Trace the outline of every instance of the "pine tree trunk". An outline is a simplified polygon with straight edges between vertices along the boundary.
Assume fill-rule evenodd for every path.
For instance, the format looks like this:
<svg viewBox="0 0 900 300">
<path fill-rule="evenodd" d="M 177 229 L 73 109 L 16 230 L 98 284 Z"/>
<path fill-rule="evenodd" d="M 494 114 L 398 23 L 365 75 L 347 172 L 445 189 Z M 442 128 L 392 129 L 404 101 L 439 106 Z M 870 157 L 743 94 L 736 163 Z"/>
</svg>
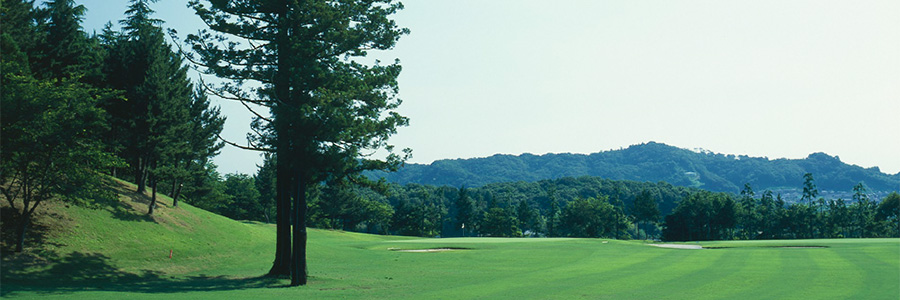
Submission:
<svg viewBox="0 0 900 300">
<path fill-rule="evenodd" d="M 173 207 L 178 207 L 178 199 L 180 195 L 181 191 L 183 187 L 183 184 L 179 184 L 176 190 L 175 191 L 173 198 Z"/>
<path fill-rule="evenodd" d="M 307 281 L 306 247 L 307 241 L 306 218 L 306 182 L 298 170 L 298 175 L 294 179 L 296 183 L 296 188 L 293 195 L 295 200 L 292 217 L 293 223 L 293 253 L 291 259 L 291 286 L 306 285 Z"/>
<path fill-rule="evenodd" d="M 156 197 L 157 185 L 155 176 L 151 176 L 150 179 L 150 183 L 152 190 L 151 200 L 149 205 L 148 214 L 148 215 L 152 215 L 154 211 L 154 208 L 156 204 Z"/>
<path fill-rule="evenodd" d="M 177 184 L 178 180 L 177 179 L 173 177 L 172 180 L 171 192 L 168 195 L 171 197 L 175 195 L 177 188 Z"/>
<path fill-rule="evenodd" d="M 144 193 L 146 190 L 146 185 L 148 174 L 148 162 L 142 158 L 138 158 L 138 165 L 135 177 L 136 182 L 137 186 L 137 193 Z"/>
<path fill-rule="evenodd" d="M 290 179 L 287 166 L 283 165 L 289 160 L 282 154 L 282 158 L 277 161 L 276 170 L 276 246 L 275 260 L 272 267 L 268 273 L 269 276 L 290 276 L 291 245 L 291 205 L 290 192 L 291 188 Z"/>
<path fill-rule="evenodd" d="M 274 81 L 275 96 L 278 100 L 272 111 L 276 140 L 275 145 L 276 151 L 276 220 L 277 224 L 276 235 L 276 257 L 269 275 L 292 275 L 292 248 L 300 245 L 292 245 L 291 232 L 291 224 L 298 221 L 295 216 L 291 218 L 294 213 L 291 209 L 291 194 L 295 185 L 290 171 L 296 158 L 292 153 L 289 130 L 290 126 L 286 123 L 290 116 L 286 115 L 287 106 L 292 104 L 290 92 L 290 55 L 289 38 L 290 22 L 288 2 L 283 0 L 277 3 L 276 13 L 278 20 L 278 28 L 275 43 L 277 59 L 277 66 Z M 296 227 L 293 232 L 297 233 Z"/>
</svg>

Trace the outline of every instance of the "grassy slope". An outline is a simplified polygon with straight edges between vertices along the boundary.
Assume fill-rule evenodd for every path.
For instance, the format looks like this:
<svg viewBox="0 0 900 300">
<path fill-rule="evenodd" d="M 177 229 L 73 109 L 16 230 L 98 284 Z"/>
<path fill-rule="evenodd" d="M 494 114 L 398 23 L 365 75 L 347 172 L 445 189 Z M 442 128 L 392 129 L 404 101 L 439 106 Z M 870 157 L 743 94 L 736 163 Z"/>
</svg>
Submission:
<svg viewBox="0 0 900 300">
<path fill-rule="evenodd" d="M 636 242 L 587 239 L 503 239 L 481 238 L 421 239 L 315 230 L 310 231 L 310 286 L 287 289 L 285 280 L 261 278 L 271 264 L 275 228 L 270 225 L 237 222 L 182 204 L 177 210 L 168 206 L 170 199 L 163 198 L 164 205 L 152 219 L 143 216 L 145 198 L 122 189 L 122 202 L 97 210 L 59 206 L 50 208 L 57 215 L 46 220 L 57 233 L 47 239 L 60 245 L 30 251 L 31 255 L 4 255 L 1 288 L 3 297 L 118 298 L 313 298 L 511 298 L 710 299 L 735 298 L 896 299 L 900 292 L 900 243 L 899 239 L 713 242 L 702 245 L 728 248 L 704 250 L 662 249 Z M 403 253 L 387 249 L 423 249 L 438 247 L 471 248 L 467 250 L 432 253 Z M 822 245 L 830 248 L 794 249 L 770 248 L 785 245 Z M 34 264 L 33 256 L 50 257 L 48 262 Z M 169 249 L 174 249 L 174 258 L 168 259 Z"/>
</svg>

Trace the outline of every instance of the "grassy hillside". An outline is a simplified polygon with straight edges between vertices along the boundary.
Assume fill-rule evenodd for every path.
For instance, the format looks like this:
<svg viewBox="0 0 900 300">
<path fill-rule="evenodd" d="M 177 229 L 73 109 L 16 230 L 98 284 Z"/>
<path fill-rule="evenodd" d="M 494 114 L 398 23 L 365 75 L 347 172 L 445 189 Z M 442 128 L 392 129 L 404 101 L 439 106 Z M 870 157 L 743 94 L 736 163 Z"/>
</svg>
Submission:
<svg viewBox="0 0 900 300">
<path fill-rule="evenodd" d="M 71 206 L 56 202 L 43 203 L 31 238 L 25 252 L 20 254 L 9 253 L 4 244 L 2 290 L 4 297 L 14 290 L 37 291 L 60 291 L 92 289 L 152 290 L 157 288 L 156 283 L 170 285 L 173 276 L 189 276 L 207 278 L 223 275 L 242 277 L 255 276 L 265 273 L 274 239 L 273 229 L 266 225 L 239 222 L 181 203 L 178 208 L 171 207 L 171 198 L 163 196 L 159 198 L 160 206 L 152 217 L 146 215 L 149 196 L 136 194 L 134 185 L 117 181 L 114 188 L 119 194 L 119 202 L 105 203 L 98 208 Z M 9 224 L 4 224 L 4 237 L 8 231 Z M 170 249 L 174 256 L 169 259 Z M 4 238 L 5 245 L 10 239 Z"/>
<path fill-rule="evenodd" d="M 529 239 L 475 238 L 425 239 L 312 230 L 309 237 L 310 285 L 303 287 L 286 288 L 288 280 L 261 278 L 270 265 L 274 241 L 274 226 L 234 221 L 185 205 L 173 209 L 168 198 L 163 198 L 164 205 L 153 218 L 144 217 L 146 197 L 128 191 L 134 187 L 120 185 L 121 201 L 95 209 L 56 205 L 47 207 L 41 219 L 45 242 L 53 244 L 43 248 L 32 247 L 23 254 L 4 253 L 0 289 L 4 298 L 39 298 L 92 299 L 104 297 L 117 299 L 230 298 L 364 298 L 368 299 L 505 298 L 715 299 L 730 298 L 895 299 L 900 292 L 900 239 L 713 242 L 699 244 L 716 249 L 691 250 L 651 247 L 642 242 L 589 239 Z M 442 252 L 405 252 L 396 250 L 453 248 Z M 827 248 L 779 248 L 775 246 L 823 246 Z M 168 257 L 171 248 L 175 256 Z"/>
</svg>

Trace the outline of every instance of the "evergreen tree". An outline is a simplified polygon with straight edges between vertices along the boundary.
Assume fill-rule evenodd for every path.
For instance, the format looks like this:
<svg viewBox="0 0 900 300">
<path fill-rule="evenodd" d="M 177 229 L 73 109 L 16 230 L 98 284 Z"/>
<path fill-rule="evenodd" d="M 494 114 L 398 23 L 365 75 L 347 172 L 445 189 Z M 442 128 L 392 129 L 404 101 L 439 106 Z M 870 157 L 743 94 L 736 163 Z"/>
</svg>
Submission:
<svg viewBox="0 0 900 300">
<path fill-rule="evenodd" d="M 226 174 L 224 179 L 224 191 L 229 199 L 224 206 L 220 214 L 236 220 L 259 220 L 263 215 L 263 208 L 259 200 L 260 194 L 256 187 L 252 177 L 245 174 Z"/>
<path fill-rule="evenodd" d="M 45 3 L 46 8 L 39 11 L 39 30 L 46 34 L 39 42 L 40 45 L 36 54 L 34 68 L 36 77 L 44 79 L 54 79 L 78 77 L 96 73 L 99 67 L 99 58 L 96 54 L 95 47 L 92 42 L 82 30 L 81 24 L 86 8 L 82 5 L 76 5 L 74 0 L 52 0 Z"/>
<path fill-rule="evenodd" d="M 181 188 L 189 176 L 206 176 L 204 168 L 209 157 L 215 155 L 220 147 L 214 140 L 221 130 L 223 120 L 219 115 L 218 109 L 211 109 L 205 96 L 195 95 L 182 60 L 167 44 L 160 25 L 163 21 L 152 18 L 151 0 L 132 0 L 126 12 L 126 18 L 120 22 L 123 26 L 123 33 L 113 33 L 106 29 L 102 39 L 106 41 L 108 54 L 106 62 L 107 84 L 111 87 L 123 91 L 127 100 L 107 102 L 105 106 L 112 116 L 111 123 L 115 129 L 109 136 L 110 148 L 118 150 L 120 156 L 130 163 L 139 192 L 143 192 L 149 184 L 152 189 L 151 203 L 148 209 L 148 215 L 153 213 L 159 182 L 167 181 L 171 187 L 169 195 L 178 200 Z"/>
<path fill-rule="evenodd" d="M 817 196 L 819 192 L 816 186 L 815 181 L 812 173 L 805 173 L 803 176 L 804 181 L 802 191 L 801 203 L 805 201 L 807 205 L 812 207 L 814 205 L 813 201 L 815 201 Z"/>
<path fill-rule="evenodd" d="M 461 187 L 458 192 L 458 196 L 455 203 L 456 209 L 456 227 L 463 229 L 463 236 L 467 236 L 465 235 L 467 225 L 471 233 L 476 226 L 474 220 L 474 203 L 468 194 L 468 189 L 465 187 Z"/>
<path fill-rule="evenodd" d="M 0 51 L 2 51 L 3 68 L 2 70 L 3 74 L 15 74 L 29 76 L 33 76 L 32 67 L 33 61 L 37 59 L 34 55 L 37 51 L 36 47 L 43 35 L 43 32 L 39 32 L 37 26 L 36 14 L 34 10 L 34 1 L 22 0 L 0 0 L 0 39 Z"/>
<path fill-rule="evenodd" d="M 267 223 L 272 223 L 275 211 L 276 183 L 276 173 L 275 167 L 276 163 L 273 155 L 267 153 L 264 157 L 263 165 L 259 166 L 257 174 L 254 178 L 255 180 L 256 187 L 260 194 L 260 202 L 263 208 L 264 217 Z"/>
<path fill-rule="evenodd" d="M 407 123 L 407 119 L 393 111 L 401 103 L 396 97 L 400 64 L 366 66 L 351 58 L 362 58 L 371 50 L 389 50 L 407 30 L 398 28 L 389 17 L 403 6 L 390 0 L 356 1 L 302 1 L 288 0 L 253 2 L 247 1 L 211 1 L 208 6 L 195 0 L 189 3 L 210 28 L 187 38 L 197 56 L 196 61 L 206 68 L 207 72 L 231 81 L 209 91 L 229 99 L 266 106 L 270 111 L 270 117 L 257 113 L 253 124 L 259 135 L 250 138 L 251 145 L 243 148 L 271 151 L 277 155 L 277 227 L 276 258 L 270 274 L 283 275 L 289 269 L 293 285 L 304 285 L 307 279 L 306 252 L 306 222 L 308 193 L 316 183 L 349 176 L 355 182 L 367 181 L 358 173 L 364 170 L 395 169 L 404 158 L 393 153 L 382 159 L 373 159 L 371 153 L 377 149 L 393 150 L 386 139 Z M 257 81 L 261 86 L 244 91 L 242 82 Z M 241 40 L 246 47 L 228 39 Z"/>
<path fill-rule="evenodd" d="M 868 196 L 866 193 L 866 187 L 861 183 L 859 183 L 853 187 L 853 193 L 854 208 L 853 213 L 857 229 L 857 236 L 861 238 L 868 237 L 872 226 L 873 220 L 874 208 L 875 204 L 870 201 Z"/>
<path fill-rule="evenodd" d="M 759 228 L 758 224 L 759 222 L 759 217 L 754 197 L 755 194 L 750 183 L 745 183 L 744 187 L 741 191 L 739 220 L 742 238 L 751 239 L 755 238 L 758 234 Z"/>
<path fill-rule="evenodd" d="M 533 235 L 536 229 L 536 225 L 538 220 L 538 212 L 530 206 L 526 200 L 521 200 L 516 208 L 516 218 L 518 222 L 518 228 L 524 233 L 529 232 Z"/>
<path fill-rule="evenodd" d="M 495 237 L 510 237 L 519 236 L 521 233 L 516 225 L 517 221 L 510 210 L 495 206 L 489 208 L 484 213 L 483 219 L 480 223 L 480 232 L 488 236 Z"/>
<path fill-rule="evenodd" d="M 660 217 L 659 206 L 657 201 L 648 190 L 643 190 L 635 197 L 634 204 L 633 217 L 638 224 L 644 224 L 645 239 L 646 238 L 649 230 L 647 224 L 653 224 L 657 223 Z"/>
</svg>

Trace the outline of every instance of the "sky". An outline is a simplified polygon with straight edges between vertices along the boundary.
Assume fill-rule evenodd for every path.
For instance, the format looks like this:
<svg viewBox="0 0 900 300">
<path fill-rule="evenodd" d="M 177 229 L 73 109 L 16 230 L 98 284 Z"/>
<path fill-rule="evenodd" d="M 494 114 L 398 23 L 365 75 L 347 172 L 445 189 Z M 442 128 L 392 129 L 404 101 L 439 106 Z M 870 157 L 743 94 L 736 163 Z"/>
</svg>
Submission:
<svg viewBox="0 0 900 300">
<path fill-rule="evenodd" d="M 399 129 L 390 141 L 399 148 L 412 148 L 411 163 L 428 163 L 441 159 L 484 157 L 496 154 L 594 153 L 652 141 L 689 149 L 701 148 L 719 153 L 775 158 L 802 158 L 817 151 L 840 157 L 843 162 L 894 174 L 900 172 L 900 36 L 899 1 L 631 1 L 419 0 L 403 2 L 406 8 L 395 16 L 396 23 L 411 30 L 393 50 L 371 54 L 363 60 L 400 61 L 403 69 L 399 79 L 401 106 L 397 112 L 410 118 L 410 125 Z M 161 0 L 152 6 L 166 28 L 176 28 L 182 37 L 204 25 L 180 0 Z M 88 32 L 123 18 L 126 1 L 81 0 L 88 9 L 83 25 Z M 227 146 L 215 160 L 221 173 L 255 173 L 260 154 Z M 251 114 L 238 103 L 218 101 L 228 119 L 222 136 L 241 143 L 249 128 Z"/>
</svg>

